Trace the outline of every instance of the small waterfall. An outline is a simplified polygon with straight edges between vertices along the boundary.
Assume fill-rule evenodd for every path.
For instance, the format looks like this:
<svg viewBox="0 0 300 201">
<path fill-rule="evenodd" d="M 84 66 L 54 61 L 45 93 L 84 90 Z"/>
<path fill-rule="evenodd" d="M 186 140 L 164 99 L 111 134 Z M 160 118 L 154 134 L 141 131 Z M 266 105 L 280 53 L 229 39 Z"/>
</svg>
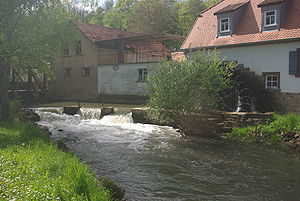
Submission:
<svg viewBox="0 0 300 201">
<path fill-rule="evenodd" d="M 61 107 L 47 107 L 43 108 L 30 108 L 37 112 L 39 111 L 40 112 L 49 112 L 57 114 L 62 114 L 63 112 L 63 108 Z"/>
<path fill-rule="evenodd" d="M 101 119 L 101 109 L 99 108 L 81 108 L 80 110 L 80 114 L 83 120 L 84 119 Z"/>
<path fill-rule="evenodd" d="M 120 124 L 129 123 L 133 123 L 132 113 L 128 113 L 130 114 L 122 115 L 108 115 L 103 117 L 100 121 L 102 124 Z"/>
<path fill-rule="evenodd" d="M 51 112 L 41 111 L 43 110 L 37 110 L 36 112 L 40 117 L 40 121 L 45 122 L 65 122 L 69 124 L 76 124 L 80 123 L 81 119 L 81 116 L 79 115 L 74 115 L 74 116 L 63 114 L 59 114 Z"/>
<path fill-rule="evenodd" d="M 237 92 L 237 107 L 236 112 L 240 112 L 242 110 L 242 106 L 241 97 L 239 92 Z"/>
</svg>

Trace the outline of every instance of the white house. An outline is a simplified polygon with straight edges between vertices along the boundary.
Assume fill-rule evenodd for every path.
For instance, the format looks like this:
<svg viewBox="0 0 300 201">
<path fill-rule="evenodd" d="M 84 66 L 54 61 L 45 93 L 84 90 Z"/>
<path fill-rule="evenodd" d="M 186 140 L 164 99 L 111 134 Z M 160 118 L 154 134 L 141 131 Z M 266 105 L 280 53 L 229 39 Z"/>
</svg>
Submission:
<svg viewBox="0 0 300 201">
<path fill-rule="evenodd" d="M 300 0 L 221 0 L 221 1 L 199 14 L 191 30 L 182 45 L 181 49 L 192 51 L 202 48 L 207 49 L 215 49 L 219 50 L 222 58 L 224 57 L 228 60 L 235 60 L 260 76 L 264 77 L 264 84 L 266 88 L 276 89 L 275 97 L 277 102 L 281 105 L 280 110 L 286 112 L 300 112 Z"/>
</svg>

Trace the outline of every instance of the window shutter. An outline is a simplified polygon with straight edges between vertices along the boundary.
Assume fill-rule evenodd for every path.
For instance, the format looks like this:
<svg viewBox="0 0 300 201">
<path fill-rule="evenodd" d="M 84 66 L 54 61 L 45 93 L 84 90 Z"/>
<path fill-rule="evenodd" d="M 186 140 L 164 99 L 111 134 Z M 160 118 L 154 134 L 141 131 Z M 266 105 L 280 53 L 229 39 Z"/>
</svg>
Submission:
<svg viewBox="0 0 300 201">
<path fill-rule="evenodd" d="M 293 75 L 297 74 L 297 60 L 298 54 L 297 56 L 297 51 L 290 51 L 289 54 L 289 74 Z"/>
</svg>

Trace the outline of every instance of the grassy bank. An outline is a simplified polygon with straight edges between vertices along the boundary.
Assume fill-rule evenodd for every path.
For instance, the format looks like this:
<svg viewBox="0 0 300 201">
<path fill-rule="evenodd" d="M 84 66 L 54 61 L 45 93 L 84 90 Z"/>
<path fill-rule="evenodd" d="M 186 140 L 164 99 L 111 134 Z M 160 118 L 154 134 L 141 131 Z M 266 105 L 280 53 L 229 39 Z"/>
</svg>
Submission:
<svg viewBox="0 0 300 201">
<path fill-rule="evenodd" d="M 100 182 L 87 166 L 80 162 L 78 158 L 69 153 L 64 152 L 59 150 L 56 145 L 51 142 L 46 132 L 38 128 L 32 123 L 23 123 L 15 121 L 8 123 L 0 122 L 0 200 L 61 200 L 84 201 L 102 201 L 113 200 L 110 193 Z M 102 180 L 110 185 L 112 184 L 106 180 Z"/>
<path fill-rule="evenodd" d="M 269 144 L 285 144 L 294 149 L 300 149 L 300 115 L 292 114 L 282 115 L 276 114 L 265 123 L 254 126 L 250 126 L 242 128 L 233 128 L 232 132 L 228 134 L 229 137 L 249 142 L 257 142 Z"/>
</svg>

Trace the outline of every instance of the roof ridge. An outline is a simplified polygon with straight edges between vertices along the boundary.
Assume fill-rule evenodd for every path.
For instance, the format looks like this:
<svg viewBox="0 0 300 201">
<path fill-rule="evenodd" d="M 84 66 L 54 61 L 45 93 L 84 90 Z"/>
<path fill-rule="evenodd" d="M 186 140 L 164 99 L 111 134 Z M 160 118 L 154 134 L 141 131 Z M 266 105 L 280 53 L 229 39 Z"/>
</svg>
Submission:
<svg viewBox="0 0 300 201">
<path fill-rule="evenodd" d="M 222 2 L 226 0 L 220 0 L 220 1 L 205 9 L 198 14 L 198 16 L 202 16 L 200 15 L 204 13 L 207 11 L 216 6 Z"/>
<path fill-rule="evenodd" d="M 214 13 L 214 15 L 228 12 L 237 10 L 238 9 L 244 6 L 250 2 L 250 0 L 246 0 L 248 1 L 232 4 L 230 4 L 225 7 Z M 228 8 L 232 7 L 233 7 L 232 10 L 224 10 L 224 9 Z"/>
</svg>

